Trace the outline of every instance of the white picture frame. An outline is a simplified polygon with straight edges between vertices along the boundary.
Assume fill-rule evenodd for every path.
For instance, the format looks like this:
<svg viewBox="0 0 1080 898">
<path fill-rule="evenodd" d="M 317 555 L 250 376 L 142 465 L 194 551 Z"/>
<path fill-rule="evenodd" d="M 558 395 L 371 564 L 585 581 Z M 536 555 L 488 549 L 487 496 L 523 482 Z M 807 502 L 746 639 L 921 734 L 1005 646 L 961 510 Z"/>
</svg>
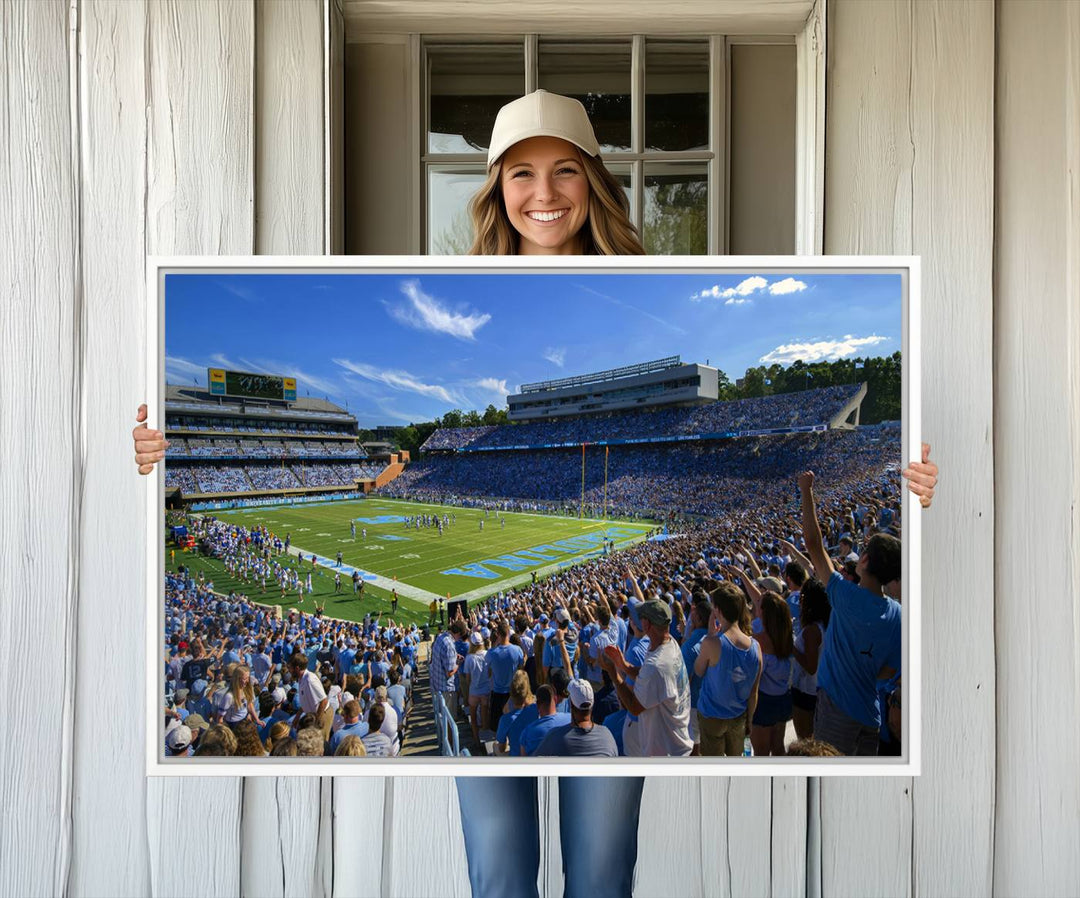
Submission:
<svg viewBox="0 0 1080 898">
<path fill-rule="evenodd" d="M 918 776 L 921 772 L 921 592 L 920 507 L 916 496 L 904 489 L 903 615 L 904 727 L 900 758 L 664 758 L 600 760 L 482 758 L 303 759 L 273 760 L 174 758 L 163 757 L 162 695 L 164 543 L 164 464 L 145 479 L 147 520 L 155 523 L 147 528 L 146 641 L 146 773 L 151 776 L 524 776 Z M 147 359 L 145 394 L 150 399 L 147 426 L 163 430 L 165 350 L 165 275 L 172 273 L 366 273 L 415 275 L 454 273 L 554 273 L 577 272 L 637 273 L 778 274 L 857 272 L 901 274 L 903 289 L 902 354 L 902 444 L 904 461 L 921 457 L 920 258 L 911 256 L 575 257 L 289 256 L 210 257 L 150 256 L 146 264 L 147 316 Z"/>
</svg>

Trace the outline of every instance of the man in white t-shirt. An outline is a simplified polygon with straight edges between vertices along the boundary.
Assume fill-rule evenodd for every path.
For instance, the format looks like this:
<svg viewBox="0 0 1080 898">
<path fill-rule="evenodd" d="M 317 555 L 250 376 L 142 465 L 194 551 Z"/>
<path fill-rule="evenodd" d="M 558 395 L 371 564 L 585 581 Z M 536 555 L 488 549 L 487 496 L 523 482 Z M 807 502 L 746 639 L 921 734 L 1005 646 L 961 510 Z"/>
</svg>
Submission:
<svg viewBox="0 0 1080 898">
<path fill-rule="evenodd" d="M 651 646 L 641 667 L 631 667 L 619 649 L 612 645 L 606 646 L 600 661 L 613 681 L 621 704 L 638 718 L 638 735 L 643 756 L 688 756 L 694 746 L 689 734 L 690 700 L 690 682 L 680 649 L 670 634 L 671 611 L 666 602 L 651 600 L 638 605 L 637 611 Z M 626 681 L 627 676 L 635 680 L 632 688 Z"/>
<path fill-rule="evenodd" d="M 293 680 L 297 685 L 301 713 L 312 714 L 315 718 L 323 732 L 324 742 L 329 740 L 332 725 L 333 715 L 327 695 L 318 676 L 307 668 L 308 660 L 304 654 L 292 655 L 289 661 L 289 667 Z M 295 729 L 300 715 L 292 722 Z"/>
<path fill-rule="evenodd" d="M 389 701 L 386 687 L 381 685 L 375 689 L 375 701 L 384 706 L 384 721 L 380 730 L 393 741 L 394 747 L 392 754 L 396 755 L 398 746 L 398 731 L 399 723 L 397 711 Z"/>
</svg>

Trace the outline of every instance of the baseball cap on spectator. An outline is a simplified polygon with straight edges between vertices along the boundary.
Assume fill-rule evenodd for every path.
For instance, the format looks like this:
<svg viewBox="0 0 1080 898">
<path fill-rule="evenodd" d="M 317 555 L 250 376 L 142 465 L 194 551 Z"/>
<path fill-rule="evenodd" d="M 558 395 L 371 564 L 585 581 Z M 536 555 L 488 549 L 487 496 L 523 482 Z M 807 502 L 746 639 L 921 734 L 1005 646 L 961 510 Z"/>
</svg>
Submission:
<svg viewBox="0 0 1080 898">
<path fill-rule="evenodd" d="M 670 591 L 663 594 L 663 597 L 669 604 L 675 601 L 675 597 Z"/>
<path fill-rule="evenodd" d="M 546 623 L 550 620 L 546 613 L 541 613 L 539 616 L 539 621 L 542 623 Z"/>
<path fill-rule="evenodd" d="M 190 745 L 192 741 L 192 734 L 191 730 L 188 726 L 181 724 L 170 731 L 166 737 L 166 745 L 171 751 L 178 752 L 186 750 Z"/>
<path fill-rule="evenodd" d="M 197 698 L 201 697 L 205 694 L 208 684 L 206 680 L 202 679 L 198 679 L 192 683 L 190 692 Z"/>
<path fill-rule="evenodd" d="M 560 623 L 568 623 L 570 620 L 570 616 L 566 609 L 560 607 L 555 610 L 554 615 L 556 621 Z"/>
<path fill-rule="evenodd" d="M 181 687 L 175 691 L 174 695 L 174 699 L 177 703 L 182 702 L 186 700 L 189 694 L 189 689 Z"/>
<path fill-rule="evenodd" d="M 782 583 L 778 578 L 771 576 L 766 576 L 754 581 L 759 588 L 782 594 L 784 588 Z"/>
<path fill-rule="evenodd" d="M 470 637 L 470 643 L 474 645 L 482 645 L 484 641 L 484 637 L 478 632 L 473 632 Z"/>
<path fill-rule="evenodd" d="M 642 619 L 651 621 L 652 623 L 663 626 L 670 625 L 672 618 L 671 609 L 666 603 L 656 600 L 651 600 L 640 604 L 637 610 Z"/>
<path fill-rule="evenodd" d="M 572 706 L 581 710 L 587 710 L 591 709 L 594 699 L 594 693 L 591 685 L 587 680 L 575 679 L 569 682 L 568 687 L 569 695 Z"/>
<path fill-rule="evenodd" d="M 564 668 L 556 668 L 551 673 L 549 679 L 550 685 L 555 689 L 559 696 L 566 696 L 570 682 L 570 678 Z"/>
<path fill-rule="evenodd" d="M 491 632 L 488 627 L 482 627 L 480 633 L 484 639 L 490 638 Z"/>
<path fill-rule="evenodd" d="M 284 703 L 287 697 L 286 691 L 280 685 L 270 692 L 272 700 L 275 704 L 280 704 Z"/>
<path fill-rule="evenodd" d="M 185 718 L 184 725 L 188 727 L 192 732 L 193 736 L 197 730 L 199 731 L 209 729 L 209 724 L 200 714 L 194 713 Z"/>
</svg>

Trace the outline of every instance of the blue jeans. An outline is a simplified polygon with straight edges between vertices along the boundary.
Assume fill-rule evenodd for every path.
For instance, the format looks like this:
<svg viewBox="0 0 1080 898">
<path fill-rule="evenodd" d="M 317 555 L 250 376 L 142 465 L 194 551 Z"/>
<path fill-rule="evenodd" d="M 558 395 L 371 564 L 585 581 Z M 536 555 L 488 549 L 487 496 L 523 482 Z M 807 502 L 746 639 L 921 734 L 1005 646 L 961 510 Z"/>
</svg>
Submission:
<svg viewBox="0 0 1080 898">
<path fill-rule="evenodd" d="M 637 830 L 644 778 L 600 777 L 564 777 L 558 779 L 560 827 L 564 880 L 564 898 L 631 898 L 633 877 L 637 854 Z M 473 898 L 538 898 L 537 882 L 540 856 L 537 780 L 533 777 L 460 777 L 456 779 Z"/>
</svg>

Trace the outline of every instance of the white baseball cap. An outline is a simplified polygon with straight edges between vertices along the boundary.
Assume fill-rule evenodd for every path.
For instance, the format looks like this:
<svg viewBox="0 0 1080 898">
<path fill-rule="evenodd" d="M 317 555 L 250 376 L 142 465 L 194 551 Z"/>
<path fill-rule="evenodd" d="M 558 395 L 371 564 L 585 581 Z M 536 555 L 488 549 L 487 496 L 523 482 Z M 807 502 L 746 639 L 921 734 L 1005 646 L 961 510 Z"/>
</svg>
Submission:
<svg viewBox="0 0 1080 898">
<path fill-rule="evenodd" d="M 593 128 L 583 105 L 575 99 L 541 90 L 537 90 L 503 106 L 498 113 L 492 132 L 487 161 L 488 169 L 513 145 L 530 137 L 545 136 L 560 138 L 573 144 L 590 156 L 597 156 L 600 150 Z"/>
<path fill-rule="evenodd" d="M 570 681 L 568 689 L 570 699 L 572 706 L 580 710 L 584 710 L 591 709 L 594 699 L 594 694 L 592 686 L 587 680 L 579 679 L 574 679 Z"/>
</svg>

